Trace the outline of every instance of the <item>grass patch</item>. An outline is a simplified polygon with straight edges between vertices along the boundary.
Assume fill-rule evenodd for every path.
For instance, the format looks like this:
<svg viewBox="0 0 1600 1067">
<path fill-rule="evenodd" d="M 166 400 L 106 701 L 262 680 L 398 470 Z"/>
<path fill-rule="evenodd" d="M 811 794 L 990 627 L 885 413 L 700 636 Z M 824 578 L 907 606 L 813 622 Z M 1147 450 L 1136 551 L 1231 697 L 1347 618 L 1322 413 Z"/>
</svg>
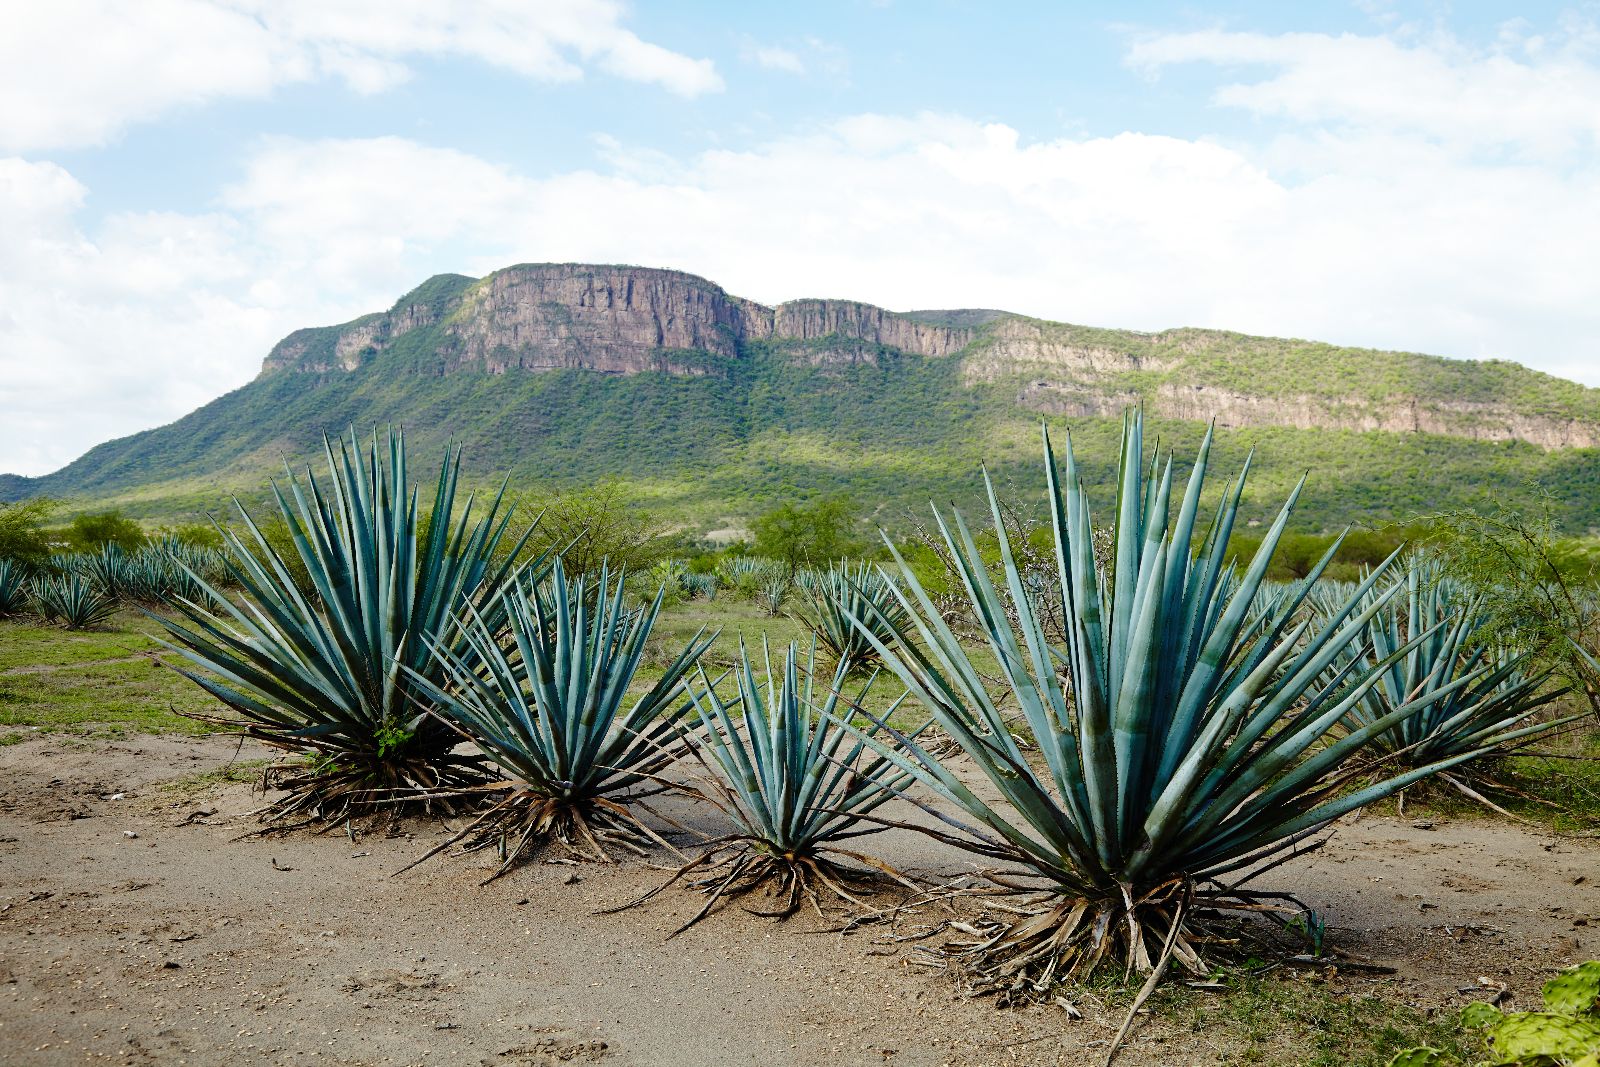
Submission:
<svg viewBox="0 0 1600 1067">
<path fill-rule="evenodd" d="M 189 796 L 200 794 L 235 783 L 257 781 L 262 768 L 274 761 L 269 759 L 247 759 L 230 763 L 223 767 L 205 771 L 196 772 L 158 783 L 156 789 L 162 793 Z"/>
<path fill-rule="evenodd" d="M 29 620 L 0 621 L 0 725 L 56 732 L 164 732 L 190 734 L 213 732 L 212 728 L 185 717 L 182 713 L 218 713 L 220 705 L 187 679 L 147 656 L 159 647 L 145 631 L 149 621 L 136 612 L 119 612 L 100 630 L 71 632 Z M 26 735 L 7 731 L 5 743 L 15 743 Z"/>
<path fill-rule="evenodd" d="M 1369 993 L 1347 991 L 1309 977 L 1260 975 L 1232 971 L 1223 977 L 1228 989 L 1220 995 L 1196 991 L 1177 985 L 1163 986 L 1151 1000 L 1152 1011 L 1167 1024 L 1170 1039 L 1186 1045 L 1181 1062 L 1284 1067 L 1383 1067 L 1397 1051 L 1427 1044 L 1468 1061 L 1471 1039 L 1449 1015 L 1430 1016 L 1419 1009 Z"/>
</svg>

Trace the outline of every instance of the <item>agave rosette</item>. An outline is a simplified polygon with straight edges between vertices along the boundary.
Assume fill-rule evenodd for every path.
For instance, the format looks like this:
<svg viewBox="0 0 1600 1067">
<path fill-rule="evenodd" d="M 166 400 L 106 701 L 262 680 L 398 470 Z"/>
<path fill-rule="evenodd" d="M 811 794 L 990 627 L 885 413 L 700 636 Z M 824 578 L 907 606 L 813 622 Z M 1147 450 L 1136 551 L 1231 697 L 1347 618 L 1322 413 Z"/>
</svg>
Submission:
<svg viewBox="0 0 1600 1067">
<path fill-rule="evenodd" d="M 68 630 L 79 630 L 94 627 L 110 618 L 116 611 L 117 601 L 96 583 L 75 572 L 60 576 L 44 576 L 35 580 L 32 591 L 34 606 L 39 615 L 49 622 L 58 622 Z"/>
<path fill-rule="evenodd" d="M 878 661 L 877 645 L 894 641 L 897 630 L 907 624 L 908 617 L 892 582 L 876 567 L 867 563 L 850 564 L 842 561 L 825 571 L 812 574 L 798 583 L 804 598 L 797 617 L 834 658 L 836 663 L 850 670 L 859 669 Z"/>
<path fill-rule="evenodd" d="M 603 570 L 594 582 L 570 584 L 558 559 L 546 591 L 530 580 L 515 581 L 497 596 L 493 612 L 465 609 L 454 629 L 460 641 L 435 644 L 437 673 L 410 672 L 440 718 L 472 741 L 507 778 L 477 790 L 497 799 L 462 831 L 415 862 L 419 863 L 460 842 L 464 852 L 498 846 L 502 863 L 491 879 L 509 871 L 549 839 L 575 854 L 609 862 L 608 844 L 640 852 L 662 839 L 629 809 L 640 793 L 659 791 L 656 775 L 682 753 L 679 725 L 693 709 L 685 678 L 716 635 L 699 631 L 648 690 L 631 701 L 628 693 L 638 673 L 665 591 L 641 611 L 624 601 L 624 580 Z"/>
<path fill-rule="evenodd" d="M 1387 719 L 1393 723 L 1373 736 L 1372 746 L 1406 765 L 1425 765 L 1462 754 L 1483 755 L 1510 751 L 1580 718 L 1582 714 L 1540 718 L 1540 713 L 1564 691 L 1550 684 L 1552 672 L 1528 670 L 1532 652 L 1508 652 L 1480 639 L 1485 620 L 1481 595 L 1472 595 L 1443 576 L 1436 565 L 1414 558 L 1396 583 L 1396 593 L 1368 623 L 1366 643 L 1346 646 L 1329 670 L 1342 672 L 1351 660 L 1386 664 L 1375 685 L 1368 687 L 1344 720 L 1344 729 L 1358 730 Z M 1397 707 L 1426 700 L 1421 712 L 1395 721 L 1390 718 Z"/>
<path fill-rule="evenodd" d="M 704 852 L 634 904 L 648 900 L 681 878 L 691 877 L 690 886 L 708 895 L 703 907 L 675 931 L 674 936 L 701 920 L 721 902 L 762 890 L 778 897 L 775 909 L 755 913 L 785 919 L 808 901 L 821 914 L 823 893 L 855 905 L 881 876 L 905 880 L 880 861 L 843 844 L 886 828 L 872 813 L 911 782 L 912 775 L 872 749 L 849 727 L 859 724 L 869 736 L 880 729 L 856 713 L 869 694 L 873 678 L 860 687 L 853 700 L 843 697 L 846 675 L 843 664 L 818 692 L 815 648 L 802 664 L 798 649 L 791 643 L 778 671 L 764 642 L 760 674 L 742 642 L 736 669 L 737 698 L 726 701 L 709 682 L 693 696 L 700 728 L 691 735 L 692 751 L 705 770 L 697 793 L 732 820 L 734 832 L 709 841 Z M 901 701 L 894 701 L 883 714 L 892 714 Z"/>
<path fill-rule="evenodd" d="M 448 448 L 426 513 L 408 483 L 403 436 L 393 431 L 381 447 L 376 433 L 365 461 L 353 431 L 348 442 L 323 439 L 329 479 L 324 485 L 308 469 L 303 480 L 288 471 L 287 486 L 272 485 L 277 508 L 291 536 L 282 553 L 242 505 L 238 507 L 245 531 L 222 530 L 228 549 L 227 572 L 241 594 L 236 604 L 188 563 L 183 568 L 206 598 L 176 597 L 177 620 L 151 615 L 170 635 L 163 644 L 189 664 L 179 669 L 238 716 L 217 719 L 273 746 L 310 757 L 279 780 L 289 795 L 267 810 L 271 817 L 341 818 L 410 797 L 426 796 L 482 778 L 477 760 L 455 754 L 456 732 L 430 715 L 433 689 L 422 682 L 445 677 L 433 649 L 459 648 L 464 639 L 452 614 L 466 604 L 492 613 L 497 593 L 518 573 L 518 544 L 503 552 L 511 515 L 497 494 L 486 513 L 474 520 L 471 497 L 454 517 L 461 454 Z M 293 570 L 308 576 L 309 592 L 298 587 Z"/>
<path fill-rule="evenodd" d="M 1299 609 L 1310 582 L 1291 587 L 1266 614 L 1251 611 L 1299 491 L 1292 493 L 1249 564 L 1234 575 L 1225 559 L 1249 465 L 1224 496 L 1204 535 L 1194 542 L 1210 448 L 1208 434 L 1176 509 L 1170 458 L 1163 468 L 1143 461 L 1142 418 L 1134 413 L 1125 424 L 1113 556 L 1104 567 L 1094 559 L 1089 502 L 1069 446 L 1060 468 L 1045 433 L 1045 456 L 1066 648 L 1050 644 L 1018 572 L 991 487 L 1006 593 L 995 588 L 962 515 L 935 514 L 972 610 L 1044 766 L 1029 763 L 972 660 L 903 559 L 901 601 L 913 624 L 893 643 L 870 637 L 881 656 L 1006 802 L 993 805 L 909 738 L 898 749 L 868 736 L 868 742 L 963 813 L 963 830 L 931 832 L 963 848 L 1009 863 L 1012 873 L 995 875 L 1004 888 L 1032 888 L 1022 920 L 994 920 L 974 942 L 953 947 L 965 957 L 977 988 L 1020 994 L 1041 992 L 1057 977 L 1085 973 L 1109 958 L 1147 973 L 1166 952 L 1195 972 L 1205 968 L 1193 931 L 1214 907 L 1251 899 L 1245 884 L 1332 820 L 1468 756 L 1403 771 L 1351 790 L 1352 780 L 1368 771 L 1375 737 L 1427 706 L 1411 701 L 1367 726 L 1340 733 L 1337 728 L 1389 665 L 1352 663 L 1330 678 L 1327 670 L 1346 646 L 1362 637 L 1389 594 L 1365 598 L 1389 566 L 1378 567 L 1349 600 L 1316 629 Z M 1314 583 L 1333 556 L 1331 548 L 1309 578 Z"/>
</svg>

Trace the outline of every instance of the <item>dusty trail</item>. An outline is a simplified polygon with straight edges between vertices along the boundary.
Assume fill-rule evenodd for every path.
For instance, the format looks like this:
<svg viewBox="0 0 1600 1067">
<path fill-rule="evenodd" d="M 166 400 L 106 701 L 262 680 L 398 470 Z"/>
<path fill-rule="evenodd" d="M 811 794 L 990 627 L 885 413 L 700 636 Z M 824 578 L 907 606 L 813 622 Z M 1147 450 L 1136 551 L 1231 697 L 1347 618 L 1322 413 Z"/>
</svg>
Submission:
<svg viewBox="0 0 1600 1067">
<path fill-rule="evenodd" d="M 592 913 L 640 893 L 664 876 L 644 866 L 538 864 L 479 890 L 480 864 L 440 860 L 399 878 L 388 877 L 439 839 L 439 826 L 416 825 L 416 837 L 309 836 L 233 841 L 254 824 L 238 815 L 257 803 L 244 784 L 199 792 L 159 788 L 158 783 L 223 766 L 236 752 L 232 741 L 167 737 L 90 743 L 43 737 L 0 748 L 0 1043 L 6 1063 L 669 1064 L 1088 1064 L 1120 1020 L 1103 1011 L 1070 1026 L 1055 1007 L 1008 1012 L 953 998 L 951 984 L 861 935 L 842 939 L 808 916 L 780 926 L 729 909 L 670 943 L 663 937 L 697 906 L 698 897 L 671 891 L 657 905 L 612 916 Z M 1303 896 L 1326 916 L 1336 944 L 1400 969 L 1395 978 L 1373 980 L 1425 1007 L 1462 1004 L 1456 989 L 1482 975 L 1508 982 L 1524 1002 L 1551 969 L 1600 952 L 1600 844 L 1552 839 L 1499 821 L 1449 821 L 1429 829 L 1372 817 L 1342 827 L 1327 849 L 1286 866 L 1272 884 Z M 1203 1040 L 1156 1022 L 1142 1029 L 1122 1062 L 1130 1065 L 1217 1062 Z M 893 863 L 955 872 L 963 862 L 913 834 L 884 834 L 877 850 Z"/>
</svg>

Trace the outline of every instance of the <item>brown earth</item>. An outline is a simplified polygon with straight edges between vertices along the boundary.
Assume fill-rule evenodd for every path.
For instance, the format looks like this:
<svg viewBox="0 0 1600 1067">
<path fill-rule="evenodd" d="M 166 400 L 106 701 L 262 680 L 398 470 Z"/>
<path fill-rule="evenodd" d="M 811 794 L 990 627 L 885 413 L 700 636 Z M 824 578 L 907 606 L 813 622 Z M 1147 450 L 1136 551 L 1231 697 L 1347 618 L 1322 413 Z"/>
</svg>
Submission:
<svg viewBox="0 0 1600 1067">
<path fill-rule="evenodd" d="M 257 826 L 245 813 L 260 801 L 246 784 L 207 785 L 193 776 L 226 766 L 237 747 L 219 738 L 109 741 L 42 736 L 0 748 L 0 1061 L 10 1064 L 586 1064 L 1097 1064 L 1120 1014 L 1084 992 L 1077 1022 L 1056 1006 L 1011 1010 L 959 998 L 949 977 L 910 964 L 902 947 L 877 942 L 869 931 L 843 937 L 809 914 L 780 925 L 728 908 L 674 941 L 663 940 L 700 899 L 674 889 L 644 909 L 595 915 L 654 886 L 664 875 L 636 861 L 612 867 L 541 862 L 479 889 L 487 858 L 438 860 L 397 878 L 393 873 L 441 839 L 441 825 L 417 822 L 396 836 L 305 835 L 235 840 Z M 1436 820 L 1431 829 L 1371 816 L 1341 826 L 1328 847 L 1276 871 L 1272 886 L 1296 893 L 1326 916 L 1334 945 L 1398 970 L 1394 977 L 1338 976 L 1340 991 L 1374 991 L 1427 1008 L 1459 1008 L 1480 976 L 1508 984 L 1524 1006 L 1551 970 L 1600 953 L 1600 846 L 1485 820 Z M 1118 1063 L 1148 1065 L 1228 1062 L 1231 1051 L 1176 1021 L 1149 1019 Z M 881 836 L 877 852 L 902 867 L 954 875 L 964 862 L 911 833 Z"/>
</svg>

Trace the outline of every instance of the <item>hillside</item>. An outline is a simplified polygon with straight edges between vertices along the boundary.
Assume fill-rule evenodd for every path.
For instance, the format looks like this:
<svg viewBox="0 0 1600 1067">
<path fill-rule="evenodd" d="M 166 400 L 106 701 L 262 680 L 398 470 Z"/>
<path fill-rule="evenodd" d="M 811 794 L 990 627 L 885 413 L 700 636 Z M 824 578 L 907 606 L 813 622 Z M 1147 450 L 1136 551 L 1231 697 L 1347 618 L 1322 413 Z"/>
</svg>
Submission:
<svg viewBox="0 0 1600 1067">
<path fill-rule="evenodd" d="M 791 492 L 847 491 L 886 519 L 931 497 L 970 499 L 980 462 L 1033 490 L 1038 420 L 1070 426 L 1092 477 L 1108 475 L 1122 409 L 1143 402 L 1169 444 L 1190 449 L 1211 418 L 1220 426 L 1224 463 L 1259 448 L 1253 507 L 1263 515 L 1304 469 L 1314 473 L 1299 519 L 1309 528 L 1397 518 L 1477 500 L 1531 501 L 1542 486 L 1568 529 L 1582 532 L 1600 523 L 1600 392 L 1506 362 L 1473 362 L 1194 329 L 1144 333 L 1076 326 L 979 309 L 894 312 L 846 300 L 797 300 L 770 308 L 732 295 L 705 279 L 663 269 L 565 264 L 512 266 L 481 279 L 437 275 L 381 312 L 340 325 L 297 330 L 271 349 L 256 379 L 170 425 L 100 445 L 60 471 L 34 480 L 0 475 L 0 498 L 40 494 L 118 505 L 149 516 L 191 515 L 217 506 L 235 490 L 255 495 L 285 457 L 306 457 L 323 432 L 393 423 L 428 453 L 452 436 L 467 447 L 471 472 L 531 484 L 570 484 L 613 475 L 629 481 L 662 510 L 703 525 L 748 515 Z"/>
</svg>

